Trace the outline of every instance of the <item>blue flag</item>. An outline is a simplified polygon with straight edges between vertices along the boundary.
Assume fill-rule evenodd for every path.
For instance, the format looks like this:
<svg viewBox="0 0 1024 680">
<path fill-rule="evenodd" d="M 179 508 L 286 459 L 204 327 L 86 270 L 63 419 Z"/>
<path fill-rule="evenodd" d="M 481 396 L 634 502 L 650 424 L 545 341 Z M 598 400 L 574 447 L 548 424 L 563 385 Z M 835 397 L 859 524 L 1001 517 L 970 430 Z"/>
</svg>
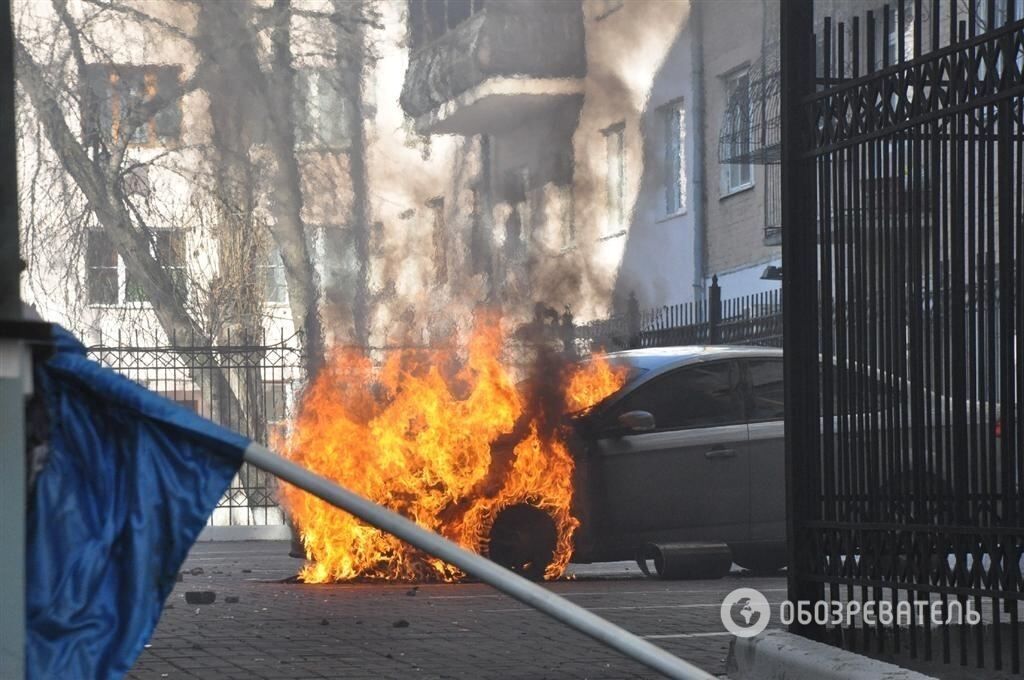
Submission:
<svg viewBox="0 0 1024 680">
<path fill-rule="evenodd" d="M 29 678 L 107 679 L 125 676 L 152 633 L 186 555 L 242 462 L 243 452 L 250 440 L 214 424 L 87 358 L 84 347 L 63 329 L 55 330 L 55 354 L 36 371 L 37 386 L 46 401 L 50 450 L 30 496 L 27 521 L 27 653 L 26 664 Z"/>
</svg>

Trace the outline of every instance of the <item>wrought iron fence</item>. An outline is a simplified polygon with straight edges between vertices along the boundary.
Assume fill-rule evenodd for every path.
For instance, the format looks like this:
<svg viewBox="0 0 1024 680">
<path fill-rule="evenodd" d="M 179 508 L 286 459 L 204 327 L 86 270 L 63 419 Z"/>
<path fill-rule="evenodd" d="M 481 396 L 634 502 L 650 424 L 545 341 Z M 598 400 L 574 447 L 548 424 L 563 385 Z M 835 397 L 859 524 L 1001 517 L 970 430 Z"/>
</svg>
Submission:
<svg viewBox="0 0 1024 680">
<path fill-rule="evenodd" d="M 301 371 L 301 356 L 296 336 L 286 337 L 282 334 L 270 343 L 265 335 L 256 338 L 225 335 L 223 342 L 212 346 L 198 344 L 195 337 L 183 338 L 173 335 L 169 340 L 141 335 L 120 333 L 114 338 L 102 338 L 100 344 L 88 348 L 91 357 L 150 389 L 200 414 L 249 438 L 273 445 L 274 438 L 284 434 L 285 423 L 294 401 Z M 275 497 L 275 482 L 267 473 L 244 464 L 209 519 L 212 525 L 277 525 L 285 521 Z"/>
<path fill-rule="evenodd" d="M 782 346 L 782 301 L 780 289 L 722 300 L 717 277 L 713 277 L 707 300 L 665 306 L 641 311 L 635 297 L 631 295 L 626 313 L 595 321 L 576 327 L 574 338 L 578 349 L 585 352 L 596 350 L 613 351 L 632 348 L 686 345 L 732 344 Z"/>
<path fill-rule="evenodd" d="M 985 0 L 897 1 L 860 16 L 814 18 L 809 3 L 783 3 L 783 203 L 786 273 L 787 439 L 790 533 L 790 598 L 830 603 L 845 600 L 929 608 L 889 627 L 861 616 L 835 626 L 799 625 L 799 631 L 865 653 L 902 655 L 977 668 L 977 678 L 999 670 L 1021 673 L 1024 530 L 1024 413 L 1024 269 L 1024 27 L 1022 2 Z M 982 615 L 983 625 L 960 625 L 954 613 L 972 608 Z M 812 73 L 816 30 L 820 42 L 819 79 Z"/>
</svg>

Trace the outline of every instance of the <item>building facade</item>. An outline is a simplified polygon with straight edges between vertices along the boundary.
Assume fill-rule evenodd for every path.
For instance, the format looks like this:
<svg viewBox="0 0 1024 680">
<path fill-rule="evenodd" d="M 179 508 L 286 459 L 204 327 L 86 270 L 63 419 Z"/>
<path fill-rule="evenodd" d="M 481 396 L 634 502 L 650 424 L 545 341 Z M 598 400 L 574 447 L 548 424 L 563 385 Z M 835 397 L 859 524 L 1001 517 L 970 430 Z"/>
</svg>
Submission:
<svg viewBox="0 0 1024 680">
<path fill-rule="evenodd" d="M 711 3 L 589 0 L 555 3 L 409 0 L 411 50 L 401 102 L 417 129 L 425 135 L 476 140 L 480 151 L 479 202 L 493 240 L 492 286 L 522 297 L 517 278 L 530 282 L 528 299 L 571 308 L 580 319 L 595 318 L 621 308 L 632 293 L 645 308 L 703 299 L 712 275 L 718 274 L 726 295 L 740 295 L 778 287 L 780 282 L 761 278 L 767 265 L 781 265 L 779 219 L 765 214 L 777 208 L 777 163 L 765 163 L 764 147 L 778 142 L 758 142 L 751 96 L 775 97 L 768 125 L 777 125 L 777 4 L 754 1 Z"/>
</svg>

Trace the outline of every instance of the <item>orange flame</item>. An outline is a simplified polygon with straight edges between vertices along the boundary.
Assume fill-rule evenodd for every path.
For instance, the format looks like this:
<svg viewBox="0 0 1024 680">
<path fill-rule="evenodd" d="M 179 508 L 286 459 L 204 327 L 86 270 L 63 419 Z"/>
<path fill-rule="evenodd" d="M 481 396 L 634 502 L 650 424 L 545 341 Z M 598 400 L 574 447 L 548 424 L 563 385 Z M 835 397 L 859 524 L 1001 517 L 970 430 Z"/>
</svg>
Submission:
<svg viewBox="0 0 1024 680">
<path fill-rule="evenodd" d="M 574 463 L 565 442 L 564 426 L 545 437 L 501 360 L 504 338 L 497 319 L 489 314 L 476 325 L 467 344 L 466 359 L 460 371 L 443 371 L 455 363 L 454 352 L 395 352 L 377 372 L 367 357 L 354 351 L 337 350 L 306 392 L 285 447 L 288 456 L 300 464 L 439 533 L 466 548 L 479 552 L 485 548 L 490 527 L 500 510 L 525 502 L 552 516 L 557 532 L 556 551 L 544 577 L 558 578 L 572 555 L 572 536 L 579 523 L 572 513 Z M 308 560 L 299 578 L 316 583 L 360 578 L 398 580 L 457 580 L 463 575 L 455 569 L 287 484 L 281 491 L 286 508 L 300 529 Z M 572 370 L 562 389 L 565 412 L 581 410 L 620 388 L 625 376 L 599 357 Z M 519 440 L 503 454 L 499 439 L 520 432 Z"/>
</svg>

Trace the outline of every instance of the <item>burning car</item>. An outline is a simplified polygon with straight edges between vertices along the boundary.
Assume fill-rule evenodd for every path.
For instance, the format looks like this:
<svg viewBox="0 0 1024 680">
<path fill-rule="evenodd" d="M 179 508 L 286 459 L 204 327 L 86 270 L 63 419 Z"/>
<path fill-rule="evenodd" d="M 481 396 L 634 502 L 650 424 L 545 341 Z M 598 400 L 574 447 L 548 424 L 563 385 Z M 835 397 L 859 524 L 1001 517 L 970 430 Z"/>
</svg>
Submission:
<svg viewBox="0 0 1024 680">
<path fill-rule="evenodd" d="M 785 562 L 784 431 L 782 350 L 757 347 L 675 347 L 624 351 L 607 355 L 606 361 L 625 378 L 620 389 L 570 418 L 572 434 L 567 442 L 575 463 L 573 514 L 580 519 L 572 554 L 573 561 L 582 562 L 652 558 L 664 577 L 702 577 L 722 575 L 733 562 L 758 571 L 779 569 Z M 502 565 L 536 576 L 552 553 L 553 521 L 535 508 L 515 506 L 497 516 L 490 533 L 490 557 Z"/>
<path fill-rule="evenodd" d="M 650 550 L 664 576 L 707 575 L 732 563 L 766 570 L 782 564 L 784 530 L 781 350 L 749 348 L 672 348 L 620 352 L 572 364 L 551 351 L 534 351 L 525 369 L 509 359 L 509 346 L 498 319 L 480 318 L 462 348 L 395 353 L 381 363 L 352 350 L 338 349 L 305 393 L 286 442 L 277 443 L 296 462 L 528 577 L 558 578 L 570 561 L 602 561 L 636 557 L 638 550 Z M 460 580 L 459 571 L 287 485 L 280 494 L 301 535 L 308 560 L 299 577 L 308 582 L 351 580 Z"/>
</svg>

